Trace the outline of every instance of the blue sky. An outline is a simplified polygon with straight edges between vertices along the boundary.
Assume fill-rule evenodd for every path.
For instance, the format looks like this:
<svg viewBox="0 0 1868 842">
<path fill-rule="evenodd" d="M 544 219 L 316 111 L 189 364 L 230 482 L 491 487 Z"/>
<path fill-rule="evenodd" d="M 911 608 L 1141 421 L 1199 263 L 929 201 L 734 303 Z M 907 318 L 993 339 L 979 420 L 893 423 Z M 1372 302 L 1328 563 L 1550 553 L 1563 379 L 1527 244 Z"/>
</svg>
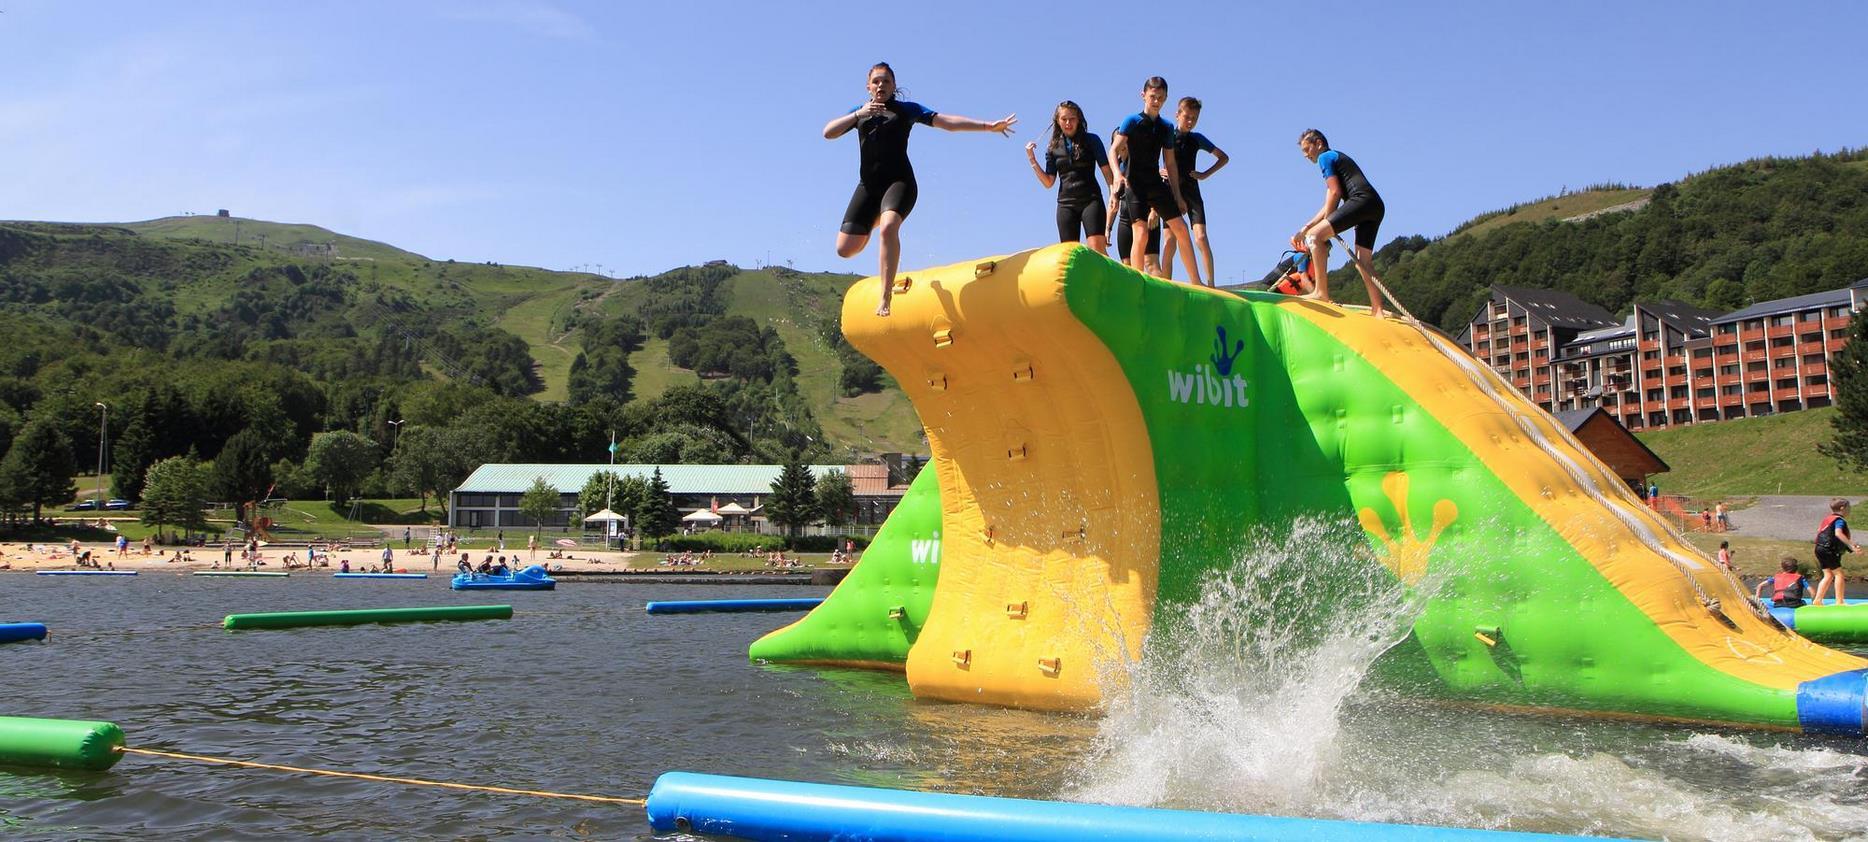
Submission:
<svg viewBox="0 0 1868 842">
<path fill-rule="evenodd" d="M 841 261 L 831 247 L 857 169 L 855 138 L 823 141 L 821 125 L 860 101 L 866 67 L 887 59 L 910 97 L 935 109 L 989 120 L 1016 111 L 1023 122 L 1015 139 L 917 128 L 911 148 L 923 190 L 904 232 L 905 267 L 955 262 L 1054 241 L 1053 198 L 1032 179 L 1022 153 L 1061 98 L 1079 101 L 1099 135 L 1138 107 L 1140 80 L 1155 73 L 1207 104 L 1200 129 L 1232 155 L 1232 164 L 1204 186 L 1222 281 L 1260 276 L 1321 197 L 1320 177 L 1294 150 L 1297 132 L 1314 125 L 1360 162 L 1389 205 L 1382 241 L 1405 233 L 1440 234 L 1476 213 L 1604 180 L 1648 185 L 1745 158 L 1868 144 L 1860 39 L 1868 27 L 1868 3 L 1322 3 L 1323 18 L 1294 4 L 1150 4 L 565 2 L 93 3 L 0 0 L 0 218 L 117 222 L 230 207 L 238 216 L 316 224 L 439 257 L 640 274 L 710 259 L 874 273 L 874 251 Z M 1140 7 L 1147 38 L 1111 28 L 1135 20 Z"/>
</svg>

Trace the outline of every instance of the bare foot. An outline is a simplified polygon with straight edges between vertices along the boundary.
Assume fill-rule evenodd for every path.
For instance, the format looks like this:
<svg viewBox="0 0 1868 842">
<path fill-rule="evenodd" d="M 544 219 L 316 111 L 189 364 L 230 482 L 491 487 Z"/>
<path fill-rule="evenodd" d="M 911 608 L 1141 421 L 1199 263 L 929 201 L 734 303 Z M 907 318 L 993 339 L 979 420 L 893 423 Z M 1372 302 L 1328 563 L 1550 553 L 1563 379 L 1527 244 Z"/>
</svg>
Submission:
<svg viewBox="0 0 1868 842">
<path fill-rule="evenodd" d="M 890 315 L 891 296 L 889 288 L 885 287 L 878 307 L 876 311 L 876 315 L 882 317 L 886 317 Z"/>
<path fill-rule="evenodd" d="M 1379 319 L 1384 317 L 1384 311 L 1378 307 L 1370 307 L 1369 313 L 1371 316 Z"/>
<path fill-rule="evenodd" d="M 1296 296 L 1304 300 L 1316 301 L 1320 303 L 1335 303 L 1319 291 L 1313 289 L 1312 291 Z"/>
</svg>

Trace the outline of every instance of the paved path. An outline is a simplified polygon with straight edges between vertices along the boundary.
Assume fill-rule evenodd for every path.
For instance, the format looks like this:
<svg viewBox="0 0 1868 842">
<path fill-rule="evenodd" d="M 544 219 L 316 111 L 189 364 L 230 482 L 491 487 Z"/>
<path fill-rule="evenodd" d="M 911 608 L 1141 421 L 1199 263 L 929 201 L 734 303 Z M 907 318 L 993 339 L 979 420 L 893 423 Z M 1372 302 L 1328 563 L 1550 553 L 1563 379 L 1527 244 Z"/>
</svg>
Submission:
<svg viewBox="0 0 1868 842">
<path fill-rule="evenodd" d="M 1728 516 L 1735 534 L 1749 537 L 1772 538 L 1786 540 L 1813 540 L 1817 527 L 1828 513 L 1830 497 L 1781 495 L 1759 497 L 1755 505 L 1745 509 L 1730 511 Z"/>
</svg>

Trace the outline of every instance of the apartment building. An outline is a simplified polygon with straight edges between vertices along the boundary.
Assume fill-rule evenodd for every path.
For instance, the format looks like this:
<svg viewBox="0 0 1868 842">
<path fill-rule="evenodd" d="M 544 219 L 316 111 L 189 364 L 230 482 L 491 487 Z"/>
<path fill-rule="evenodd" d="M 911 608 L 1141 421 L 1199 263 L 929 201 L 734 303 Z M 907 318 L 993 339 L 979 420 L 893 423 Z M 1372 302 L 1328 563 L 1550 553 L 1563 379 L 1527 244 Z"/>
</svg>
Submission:
<svg viewBox="0 0 1868 842">
<path fill-rule="evenodd" d="M 1637 303 L 1625 319 L 1617 320 L 1601 308 L 1559 291 L 1497 287 L 1460 336 L 1460 342 L 1536 403 L 1552 413 L 1600 408 L 1631 430 L 1764 415 L 1830 405 L 1828 362 L 1845 341 L 1852 315 L 1868 301 L 1868 278 L 1846 288 L 1763 302 L 1724 315 L 1674 301 Z"/>
</svg>

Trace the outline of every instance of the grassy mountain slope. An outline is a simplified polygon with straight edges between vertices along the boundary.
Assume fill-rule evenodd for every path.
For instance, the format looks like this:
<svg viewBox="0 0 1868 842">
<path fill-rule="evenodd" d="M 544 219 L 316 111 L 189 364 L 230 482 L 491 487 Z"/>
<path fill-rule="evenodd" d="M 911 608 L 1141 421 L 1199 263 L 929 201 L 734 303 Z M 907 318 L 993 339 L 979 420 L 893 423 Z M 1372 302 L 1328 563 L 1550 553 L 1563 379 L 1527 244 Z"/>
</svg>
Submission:
<svg viewBox="0 0 1868 842">
<path fill-rule="evenodd" d="M 1633 203 L 1651 196 L 1653 190 L 1646 188 L 1606 187 L 1589 189 L 1512 206 L 1503 210 L 1481 215 L 1463 224 L 1447 236 L 1454 237 L 1479 235 L 1515 223 L 1534 223 L 1569 220 Z"/>
</svg>

